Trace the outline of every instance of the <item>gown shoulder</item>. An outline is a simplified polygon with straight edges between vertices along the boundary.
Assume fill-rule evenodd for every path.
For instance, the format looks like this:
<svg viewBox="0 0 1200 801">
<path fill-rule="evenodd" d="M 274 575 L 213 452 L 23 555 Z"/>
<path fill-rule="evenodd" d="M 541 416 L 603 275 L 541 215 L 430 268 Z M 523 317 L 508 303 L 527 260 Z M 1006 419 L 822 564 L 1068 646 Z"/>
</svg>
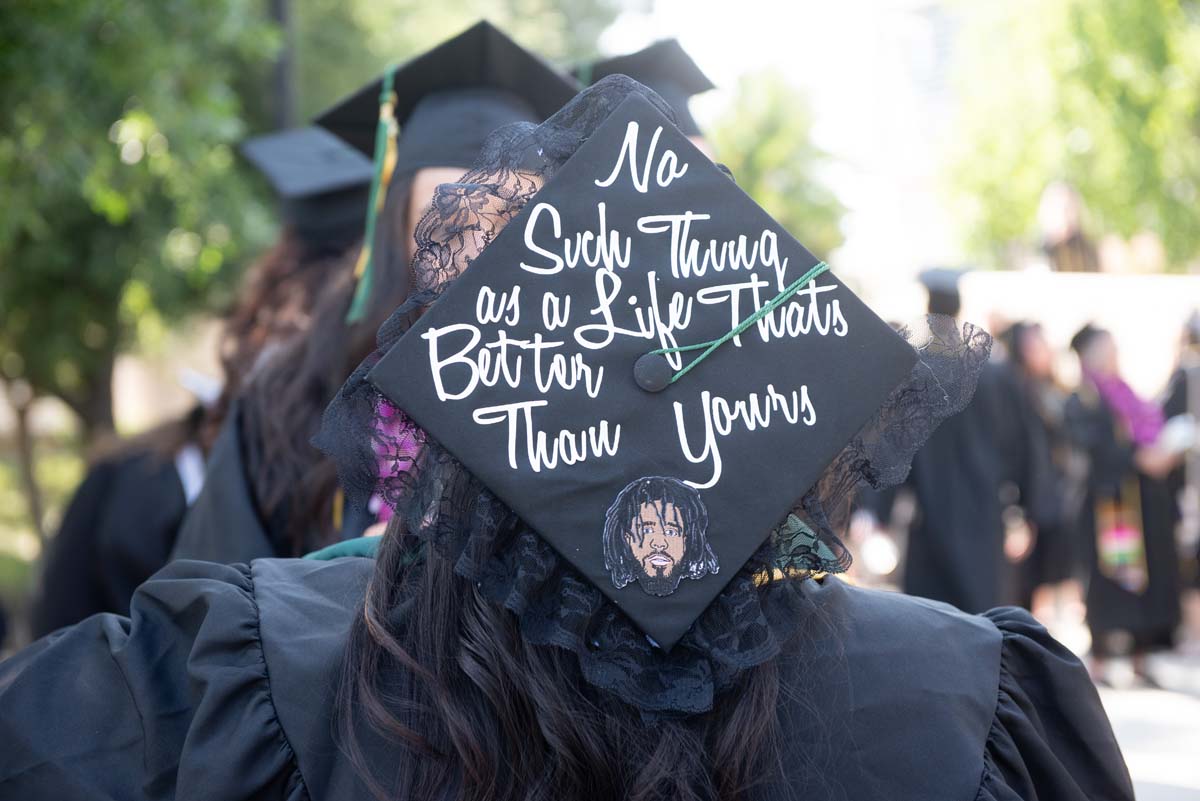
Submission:
<svg viewBox="0 0 1200 801">
<path fill-rule="evenodd" d="M 77 799 L 282 799 L 292 801 L 367 797 L 353 764 L 337 748 L 333 713 L 343 653 L 374 562 L 351 556 L 330 561 L 265 559 L 247 566 L 178 561 L 160 572 L 135 593 L 130 618 L 102 614 L 43 639 L 0 665 L 0 798 L 66 801 Z M 799 787 L 822 799 L 909 801 L 1033 801 L 1039 799 L 1124 801 L 1133 797 L 1128 774 L 1096 692 L 1080 662 L 1025 613 L 1008 608 L 973 616 L 933 601 L 856 588 L 830 578 L 812 585 L 812 626 L 780 659 L 785 781 L 755 793 L 754 798 L 791 799 Z M 394 750 L 381 740 L 368 749 L 371 761 L 395 759 Z"/>
<path fill-rule="evenodd" d="M 1081 662 L 1054 638 L 1023 609 L 1005 608 L 986 613 L 1003 637 L 996 709 L 987 740 L 984 775 L 978 796 L 979 801 L 1009 801 L 1044 798 L 1084 801 L 1096 799 L 1134 799 L 1134 793 L 1126 765 L 1096 690 Z"/>
<path fill-rule="evenodd" d="M 343 646 L 353 603 L 342 594 L 368 573 L 369 560 L 357 559 L 323 563 L 281 559 L 231 566 L 187 561 L 173 562 L 144 584 L 133 597 L 130 618 L 105 613 L 48 636 L 0 664 L 0 798 L 43 799 L 284 799 L 302 801 L 311 797 L 285 719 L 297 717 L 282 708 L 287 705 L 324 706 L 329 699 L 326 686 L 300 686 L 313 672 L 295 672 L 296 663 L 334 663 L 336 650 Z M 279 625 L 288 616 L 291 627 Z"/>
<path fill-rule="evenodd" d="M 826 579 L 812 596 L 821 622 L 814 635 L 803 638 L 788 661 L 797 667 L 803 703 L 787 712 L 786 738 L 803 744 L 804 753 L 791 763 L 790 780 L 831 787 L 828 798 L 916 801 L 930 798 L 975 801 L 1134 799 L 1129 776 L 1096 691 L 1080 661 L 1056 641 L 1025 611 L 1006 607 L 973 616 L 941 603 L 899 594 L 859 588 Z"/>
</svg>

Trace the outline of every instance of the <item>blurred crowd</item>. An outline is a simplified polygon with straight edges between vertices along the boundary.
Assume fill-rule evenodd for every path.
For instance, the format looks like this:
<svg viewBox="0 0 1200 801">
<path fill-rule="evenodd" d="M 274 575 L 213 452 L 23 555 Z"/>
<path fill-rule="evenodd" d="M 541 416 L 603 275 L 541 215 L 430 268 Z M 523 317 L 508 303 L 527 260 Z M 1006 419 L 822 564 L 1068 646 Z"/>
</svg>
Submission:
<svg viewBox="0 0 1200 801">
<path fill-rule="evenodd" d="M 917 455 L 903 487 L 862 497 L 849 531 L 860 581 L 889 585 L 977 612 L 1000 605 L 1022 605 L 1053 630 L 1085 622 L 1090 636 L 1090 669 L 1099 684 L 1114 681 L 1109 669 L 1114 656 L 1131 664 L 1135 682 L 1158 686 L 1146 656 L 1156 651 L 1195 647 L 1200 630 L 1196 601 L 1200 594 L 1200 374 L 1200 315 L 1199 311 L 1182 323 L 1175 370 L 1157 398 L 1141 398 L 1122 375 L 1122 355 L 1112 332 L 1089 323 L 1072 336 L 1069 349 L 1079 368 L 1077 381 L 1066 383 L 1055 368 L 1062 361 L 1037 320 L 1001 322 L 973 401 L 963 412 L 946 422 Z M 959 316 L 958 272 L 933 269 L 923 274 L 932 314 Z"/>
</svg>

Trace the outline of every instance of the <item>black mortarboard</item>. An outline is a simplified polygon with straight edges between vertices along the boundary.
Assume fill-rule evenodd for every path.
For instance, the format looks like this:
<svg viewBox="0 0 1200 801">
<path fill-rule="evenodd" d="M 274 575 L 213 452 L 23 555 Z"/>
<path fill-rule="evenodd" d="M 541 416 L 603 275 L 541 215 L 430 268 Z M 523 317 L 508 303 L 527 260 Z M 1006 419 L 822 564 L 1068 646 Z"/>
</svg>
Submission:
<svg viewBox="0 0 1200 801">
<path fill-rule="evenodd" d="M 287 222 L 303 240 L 312 244 L 326 244 L 336 247 L 346 247 L 361 235 L 373 170 L 371 161 L 325 130 L 313 126 L 253 137 L 242 144 L 241 151 L 247 160 L 265 176 L 283 202 L 283 214 Z"/>
<path fill-rule="evenodd" d="M 919 276 L 919 280 L 926 289 L 929 295 L 929 312 L 937 314 L 942 314 L 953 317 L 957 316 L 961 308 L 961 296 L 959 288 L 959 282 L 965 271 L 939 267 L 925 270 Z"/>
<path fill-rule="evenodd" d="M 932 292 L 955 293 L 959 292 L 959 283 L 965 271 L 941 267 L 923 270 L 919 276 L 919 280 L 926 289 Z"/>
<path fill-rule="evenodd" d="M 1079 356 L 1083 356 L 1086 350 L 1099 338 L 1107 333 L 1105 330 L 1096 326 L 1092 323 L 1088 322 L 1075 333 L 1071 339 L 1069 345 L 1072 350 Z"/>
<path fill-rule="evenodd" d="M 394 70 L 395 118 L 401 129 L 396 168 L 404 172 L 430 166 L 472 166 L 487 135 L 502 125 L 518 121 L 542 121 L 573 97 L 579 87 L 574 81 L 522 47 L 485 20 Z M 380 106 L 381 77 L 320 115 L 315 121 L 366 154 L 374 154 Z"/>
<path fill-rule="evenodd" d="M 1185 323 L 1184 332 L 1184 340 L 1186 345 L 1190 347 L 1200 345 L 1200 310 L 1195 310 L 1189 317 Z"/>
<path fill-rule="evenodd" d="M 675 112 L 678 126 L 686 136 L 702 136 L 699 127 L 690 112 L 688 103 L 691 96 L 715 89 L 714 85 L 674 38 L 657 42 L 637 52 L 603 60 L 576 69 L 575 74 L 582 81 L 589 84 L 611 74 L 624 74 L 651 88 L 662 97 Z"/>
<path fill-rule="evenodd" d="M 686 139 L 644 96 L 634 94 L 618 107 L 369 373 L 368 380 L 495 493 L 665 649 L 673 646 L 913 368 L 916 352 Z M 657 349 L 678 346 L 671 363 Z"/>
</svg>

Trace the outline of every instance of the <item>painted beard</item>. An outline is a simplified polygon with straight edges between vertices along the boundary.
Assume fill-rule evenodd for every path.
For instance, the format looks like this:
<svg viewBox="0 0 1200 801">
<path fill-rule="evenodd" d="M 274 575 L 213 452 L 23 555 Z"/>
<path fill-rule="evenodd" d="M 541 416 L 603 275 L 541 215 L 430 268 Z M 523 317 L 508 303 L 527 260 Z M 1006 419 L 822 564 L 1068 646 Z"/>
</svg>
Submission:
<svg viewBox="0 0 1200 801">
<path fill-rule="evenodd" d="M 682 577 L 677 564 L 670 556 L 660 553 L 654 553 L 644 559 L 641 565 L 641 570 L 637 571 L 636 579 L 640 587 L 649 594 L 660 597 L 672 594 L 677 589 Z"/>
</svg>

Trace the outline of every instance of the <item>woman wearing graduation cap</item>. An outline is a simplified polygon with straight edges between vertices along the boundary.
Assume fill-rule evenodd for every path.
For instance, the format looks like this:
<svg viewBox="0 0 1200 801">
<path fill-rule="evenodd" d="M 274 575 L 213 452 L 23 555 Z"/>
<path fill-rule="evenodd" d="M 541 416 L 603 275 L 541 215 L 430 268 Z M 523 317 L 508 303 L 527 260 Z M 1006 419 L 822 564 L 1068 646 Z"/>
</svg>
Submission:
<svg viewBox="0 0 1200 801">
<path fill-rule="evenodd" d="M 279 198 L 282 226 L 278 240 L 249 270 L 236 303 L 228 313 L 218 350 L 225 375 L 221 395 L 204 421 L 210 445 L 244 386 L 283 344 L 307 330 L 322 290 L 338 280 L 338 275 L 347 269 L 347 254 L 361 239 L 373 169 L 371 160 L 324 129 L 309 126 L 253 137 L 240 147 L 244 157 L 264 175 Z"/>
<path fill-rule="evenodd" d="M 374 156 L 377 173 L 368 203 L 378 210 L 369 216 L 364 248 L 354 273 L 327 282 L 309 329 L 283 346 L 239 395 L 237 412 L 226 424 L 214 454 L 208 486 L 186 520 L 172 557 L 234 562 L 269 556 L 300 556 L 349 534 L 355 537 L 375 522 L 375 511 L 365 505 L 347 506 L 338 492 L 333 464 L 310 445 L 322 411 L 340 384 L 375 346 L 375 330 L 409 294 L 408 266 L 413 253 L 413 231 L 436 184 L 458 178 L 473 163 L 490 131 L 517 121 L 540 122 L 574 95 L 577 85 L 484 21 L 383 76 L 318 117 L 316 122 L 363 154 Z"/>
<path fill-rule="evenodd" d="M 832 577 L 850 562 L 835 535 L 854 486 L 894 484 L 931 428 L 966 404 L 989 345 L 986 335 L 942 320 L 906 343 L 686 141 L 661 98 L 626 77 L 612 76 L 590 88 L 541 126 L 518 125 L 496 134 L 477 168 L 458 183 L 440 187 L 418 231 L 413 294 L 381 331 L 380 347 L 348 381 L 327 413 L 320 442 L 333 452 L 351 498 L 378 494 L 397 512 L 371 558 L 257 561 L 246 567 L 179 562 L 143 587 L 130 618 L 102 617 L 37 644 L 0 668 L 0 793 L 22 798 L 787 799 L 1132 799 L 1129 779 L 1097 697 L 1081 665 L 1026 614 L 1010 609 L 972 617 L 935 602 L 853 588 Z M 548 383 L 478 383 L 460 358 L 440 377 L 428 343 L 477 324 L 496 337 L 557 329 L 583 349 L 580 385 L 561 372 Z M 694 232 L 717 242 L 762 228 L 746 288 L 768 292 L 730 319 L 728 273 L 670 272 L 670 241 L 650 218 L 680 207 L 713 216 Z M 618 233 L 642 219 L 627 267 L 602 267 L 598 250 L 593 265 L 556 269 L 553 217 L 567 233 L 596 213 L 600 204 Z M 731 397 L 768 378 L 755 418 L 721 417 L 723 471 L 711 451 L 688 458 L 673 430 L 675 415 L 690 438 L 701 397 Z M 640 192 L 628 176 L 607 174 L 633 122 L 677 157 L 666 187 Z M 511 436 L 514 402 L 541 427 L 595 427 L 585 454 L 493 447 Z M 647 291 L 704 295 L 688 324 L 676 317 L 675 340 L 631 333 Z M 566 311 L 549 297 L 586 299 L 599 288 L 612 316 Z M 507 314 L 489 311 L 490 293 L 504 291 Z"/>
</svg>

